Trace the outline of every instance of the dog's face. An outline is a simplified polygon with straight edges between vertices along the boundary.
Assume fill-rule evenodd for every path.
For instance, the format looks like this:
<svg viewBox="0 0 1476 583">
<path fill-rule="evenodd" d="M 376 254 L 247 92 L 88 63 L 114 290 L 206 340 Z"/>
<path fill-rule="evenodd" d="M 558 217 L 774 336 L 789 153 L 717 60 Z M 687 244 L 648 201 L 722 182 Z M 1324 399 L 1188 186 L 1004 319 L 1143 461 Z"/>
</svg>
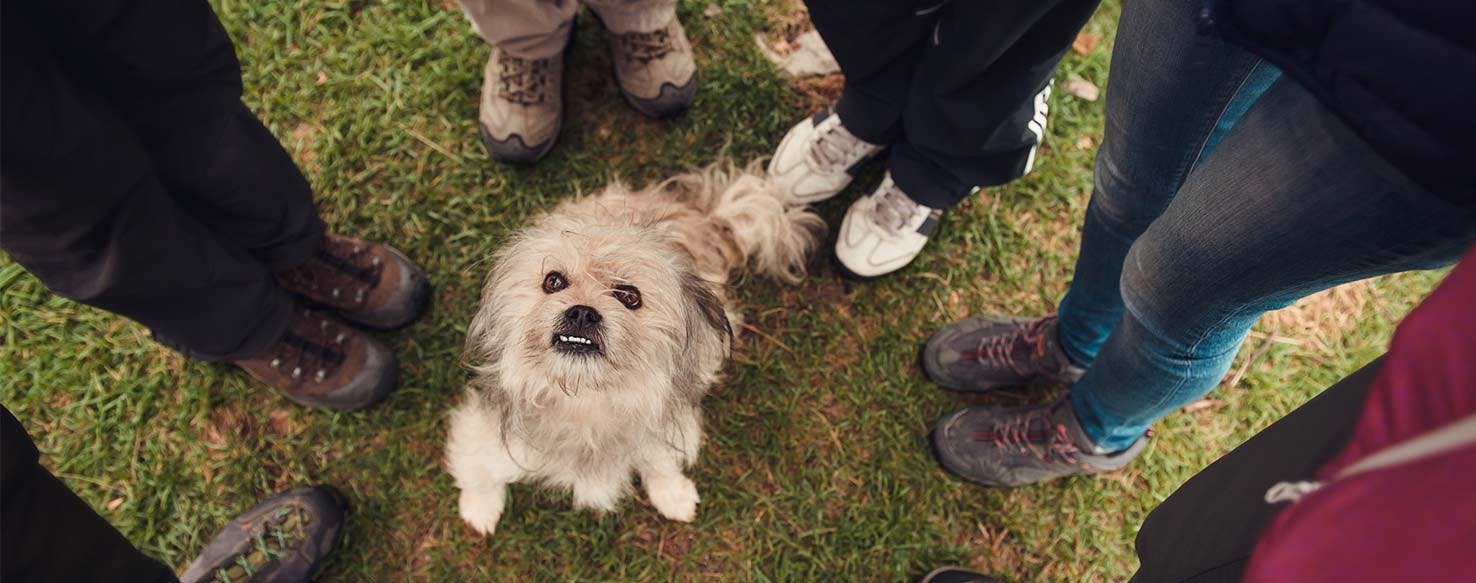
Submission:
<svg viewBox="0 0 1476 583">
<path fill-rule="evenodd" d="M 468 338 L 473 348 L 501 370 L 496 371 L 503 383 L 538 384 L 539 380 L 570 395 L 582 390 L 616 390 L 621 382 L 641 382 L 655 374 L 671 375 L 680 370 L 684 353 L 698 345 L 711 344 L 712 338 L 731 334 L 721 305 L 709 286 L 694 274 L 673 245 L 652 229 L 636 226 L 596 224 L 554 214 L 525 232 L 499 254 Z"/>
</svg>

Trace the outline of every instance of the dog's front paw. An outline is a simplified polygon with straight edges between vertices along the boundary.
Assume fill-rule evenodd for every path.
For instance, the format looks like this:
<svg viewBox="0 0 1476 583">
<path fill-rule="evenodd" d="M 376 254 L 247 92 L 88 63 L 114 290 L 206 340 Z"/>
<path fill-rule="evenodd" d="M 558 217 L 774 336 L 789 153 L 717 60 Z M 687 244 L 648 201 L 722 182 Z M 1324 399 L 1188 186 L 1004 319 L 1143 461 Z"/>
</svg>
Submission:
<svg viewBox="0 0 1476 583">
<path fill-rule="evenodd" d="M 460 495 L 459 506 L 460 517 L 479 533 L 489 536 L 493 534 L 504 508 L 506 496 L 506 489 L 498 489 L 494 491 L 479 491 L 463 490 Z"/>
<path fill-rule="evenodd" d="M 646 489 L 652 503 L 661 515 L 669 519 L 684 522 L 691 522 L 694 518 L 700 498 L 694 483 L 689 478 L 679 475 L 671 477 L 667 477 L 649 482 Z"/>
</svg>

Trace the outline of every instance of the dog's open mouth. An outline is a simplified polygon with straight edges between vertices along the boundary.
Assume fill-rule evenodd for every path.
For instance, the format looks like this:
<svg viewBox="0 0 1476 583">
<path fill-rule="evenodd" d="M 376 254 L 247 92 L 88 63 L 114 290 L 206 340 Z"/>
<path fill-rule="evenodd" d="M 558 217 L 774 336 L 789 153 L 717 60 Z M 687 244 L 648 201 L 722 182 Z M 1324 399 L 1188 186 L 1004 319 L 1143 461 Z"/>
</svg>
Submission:
<svg viewBox="0 0 1476 583">
<path fill-rule="evenodd" d="M 602 348 L 598 338 L 577 334 L 555 333 L 552 337 L 551 346 L 557 352 L 568 354 L 578 354 L 597 355 L 602 353 Z"/>
</svg>

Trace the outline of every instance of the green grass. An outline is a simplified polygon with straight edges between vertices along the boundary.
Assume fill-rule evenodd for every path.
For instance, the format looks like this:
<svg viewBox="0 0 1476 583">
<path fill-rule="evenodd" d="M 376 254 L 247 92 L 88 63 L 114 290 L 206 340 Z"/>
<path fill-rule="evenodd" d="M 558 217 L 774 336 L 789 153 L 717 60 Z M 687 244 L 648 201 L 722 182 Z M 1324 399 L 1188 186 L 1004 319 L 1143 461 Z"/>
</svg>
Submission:
<svg viewBox="0 0 1476 583">
<path fill-rule="evenodd" d="M 57 297 L 8 259 L 0 259 L 0 396 L 36 437 L 46 463 L 144 551 L 178 567 L 188 562 L 221 524 L 262 496 L 292 485 L 327 481 L 348 492 L 354 507 L 345 539 L 321 579 L 333 581 L 610 581 L 618 580 L 905 581 L 941 563 L 969 564 L 1020 581 L 1122 580 L 1133 569 L 1132 540 L 1144 515 L 1198 469 L 1381 351 L 1395 322 L 1435 283 L 1435 273 L 1388 277 L 1352 291 L 1367 309 L 1353 318 L 1316 303 L 1298 309 L 1276 334 L 1250 365 L 1240 383 L 1212 394 L 1220 404 L 1165 419 L 1144 456 L 1125 472 L 1010 491 L 985 491 L 949 478 L 932 463 L 924 441 L 931 423 L 963 402 L 927 383 L 913 362 L 918 345 L 938 325 L 969 312 L 1041 313 L 1065 292 L 1090 187 L 1093 146 L 1101 136 L 1102 106 L 1056 92 L 1047 142 L 1030 177 L 971 200 L 949 218 L 926 254 L 913 267 L 880 282 L 848 286 L 826 268 L 797 288 L 744 280 L 737 292 L 755 326 L 773 339 L 746 334 L 726 381 L 706 402 L 709 440 L 694 475 L 705 500 L 693 525 L 664 522 L 640 499 L 608 517 L 570 510 L 567 496 L 518 486 L 495 538 L 476 537 L 456 516 L 455 488 L 439 462 L 447 412 L 468 375 L 459 365 L 460 344 L 490 255 L 514 228 L 576 191 L 590 190 L 619 175 L 640 183 L 710 162 L 722 151 L 739 160 L 766 155 L 809 101 L 778 76 L 753 46 L 752 34 L 777 28 L 789 4 L 751 0 L 723 2 L 719 18 L 704 17 L 705 1 L 684 1 L 680 9 L 697 51 L 703 84 L 694 111 L 671 124 L 646 120 L 624 105 L 608 76 L 603 31 L 582 26 L 573 51 L 566 130 L 553 155 L 532 170 L 515 170 L 489 162 L 475 136 L 477 92 L 488 49 L 469 29 L 453 2 L 308 2 L 219 0 L 216 5 L 238 45 L 250 104 L 300 161 L 317 191 L 323 216 L 339 231 L 393 243 L 426 266 L 438 290 L 428 319 L 387 337 L 404 363 L 402 387 L 385 405 L 361 414 L 335 414 L 298 408 L 228 366 L 190 362 L 153 344 L 144 328 Z M 1108 36 L 1091 56 L 1068 53 L 1059 78 L 1074 72 L 1104 87 L 1117 3 L 1109 1 L 1088 28 Z M 994 401 L 1045 400 L 1045 396 L 1013 393 Z M 847 202 L 822 207 L 834 219 Z"/>
</svg>

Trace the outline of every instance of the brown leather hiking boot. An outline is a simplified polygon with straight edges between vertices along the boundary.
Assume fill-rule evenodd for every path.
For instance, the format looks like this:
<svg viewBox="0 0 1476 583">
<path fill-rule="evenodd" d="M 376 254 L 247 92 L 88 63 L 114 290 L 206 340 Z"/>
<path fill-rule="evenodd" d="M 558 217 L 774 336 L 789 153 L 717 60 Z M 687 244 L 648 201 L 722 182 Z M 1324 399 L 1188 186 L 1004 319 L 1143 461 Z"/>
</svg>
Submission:
<svg viewBox="0 0 1476 583">
<path fill-rule="evenodd" d="M 423 315 L 430 299 L 430 286 L 424 274 L 400 252 L 388 246 L 337 235 L 327 234 L 321 249 L 302 266 L 276 274 L 280 286 L 314 304 L 333 310 L 345 319 L 366 327 L 382 330 L 395 329 L 409 324 Z"/>
<path fill-rule="evenodd" d="M 655 118 L 671 117 L 686 111 L 692 104 L 696 91 L 696 69 L 691 45 L 679 20 L 674 17 L 666 27 L 650 32 L 637 32 L 611 35 L 611 58 L 618 87 L 633 107 L 644 115 Z"/>
<path fill-rule="evenodd" d="M 360 410 L 378 403 L 396 386 L 398 373 L 396 358 L 390 350 L 369 336 L 324 314 L 308 310 L 297 310 L 286 332 L 260 357 L 234 362 L 256 379 L 275 388 L 292 401 L 307 406 L 342 411 Z"/>
</svg>

